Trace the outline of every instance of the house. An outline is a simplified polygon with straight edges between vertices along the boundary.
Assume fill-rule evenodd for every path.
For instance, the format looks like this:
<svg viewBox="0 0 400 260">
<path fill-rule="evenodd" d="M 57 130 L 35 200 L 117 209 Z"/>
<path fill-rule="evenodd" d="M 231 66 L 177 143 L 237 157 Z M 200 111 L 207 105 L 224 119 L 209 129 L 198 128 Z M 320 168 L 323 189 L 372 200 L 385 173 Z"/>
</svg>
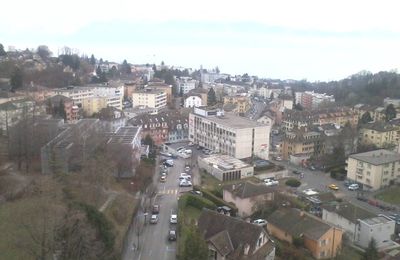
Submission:
<svg viewBox="0 0 400 260">
<path fill-rule="evenodd" d="M 316 217 L 298 209 L 292 208 L 280 209 L 274 212 L 267 220 L 268 222 L 267 227 L 268 233 L 279 239 L 292 244 L 296 239 L 302 239 L 305 248 L 307 248 L 316 259 L 325 259 L 335 257 L 342 246 L 342 230 L 334 226 L 327 223 Z"/>
<path fill-rule="evenodd" d="M 136 92 L 132 93 L 132 102 L 133 106 L 145 106 L 153 108 L 161 108 L 166 106 L 167 104 L 167 95 L 165 91 L 163 90 L 158 89 L 154 88 L 144 88 L 146 89 L 137 90 Z"/>
<path fill-rule="evenodd" d="M 239 219 L 224 215 L 204 208 L 198 220 L 198 228 L 208 246 L 209 252 L 209 259 L 216 260 L 273 260 L 275 256 L 275 247 L 274 243 L 270 238 L 266 231 L 263 227 L 246 222 Z"/>
<path fill-rule="evenodd" d="M 200 95 L 201 94 L 191 94 L 193 95 L 188 95 L 185 97 L 184 98 L 184 107 L 186 108 L 195 107 L 199 107 L 203 105 L 207 105 L 202 103 L 202 99 Z"/>
<path fill-rule="evenodd" d="M 347 202 L 340 203 L 336 201 L 331 202 L 322 204 L 322 219 L 327 222 L 338 227 L 343 229 L 345 235 L 349 240 L 354 241 L 355 239 L 355 232 L 358 226 L 358 220 L 361 220 L 369 218 L 376 217 L 376 215 L 357 206 Z"/>
<path fill-rule="evenodd" d="M 238 209 L 238 215 L 242 217 L 247 217 L 251 215 L 259 209 L 259 206 L 267 202 L 271 202 L 274 198 L 274 191 L 272 187 L 267 187 L 264 183 L 256 184 L 249 181 L 239 183 L 227 185 L 223 187 L 223 199 L 224 201 L 233 203 Z"/>
<path fill-rule="evenodd" d="M 390 184 L 400 180 L 400 155 L 399 153 L 383 149 L 376 150 L 362 153 L 353 154 L 348 157 L 346 171 L 347 169 L 347 178 L 355 182 L 363 184 L 363 189 L 377 190 L 383 187 L 389 186 Z"/>
<path fill-rule="evenodd" d="M 239 95 L 236 95 L 232 96 L 228 96 L 224 97 L 223 101 L 224 105 L 230 104 L 235 106 L 234 112 L 237 114 L 242 115 L 248 111 L 251 107 L 251 101 L 249 97 L 247 96 Z"/>
<path fill-rule="evenodd" d="M 282 147 L 282 155 L 283 159 L 288 160 L 293 158 L 290 157 L 301 155 L 306 159 L 312 156 L 316 156 L 320 155 L 323 151 L 323 143 L 322 138 L 320 133 L 315 131 L 310 131 L 306 128 L 299 129 L 295 129 L 286 132 L 283 138 Z"/>
<path fill-rule="evenodd" d="M 118 128 L 123 127 L 126 125 L 126 118 L 123 112 L 123 111 L 113 107 L 108 107 L 101 109 L 98 114 L 98 118 L 99 118 L 101 123 L 103 124 L 105 131 L 109 132 L 113 132 L 117 131 Z"/>
</svg>

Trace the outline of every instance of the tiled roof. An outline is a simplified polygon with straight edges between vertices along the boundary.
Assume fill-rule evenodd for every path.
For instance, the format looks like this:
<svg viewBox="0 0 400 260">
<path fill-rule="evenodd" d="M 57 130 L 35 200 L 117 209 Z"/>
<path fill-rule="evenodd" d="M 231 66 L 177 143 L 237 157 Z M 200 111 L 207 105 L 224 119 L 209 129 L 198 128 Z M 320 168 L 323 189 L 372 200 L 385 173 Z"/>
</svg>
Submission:
<svg viewBox="0 0 400 260">
<path fill-rule="evenodd" d="M 273 191 L 272 187 L 268 187 L 263 183 L 257 184 L 251 183 L 253 182 L 245 181 L 247 182 L 243 182 L 236 184 L 232 185 L 232 184 L 224 186 L 224 189 L 228 191 L 234 195 L 239 197 L 240 198 L 244 199 L 245 198 L 253 197 L 265 194 L 272 193 Z"/>
</svg>

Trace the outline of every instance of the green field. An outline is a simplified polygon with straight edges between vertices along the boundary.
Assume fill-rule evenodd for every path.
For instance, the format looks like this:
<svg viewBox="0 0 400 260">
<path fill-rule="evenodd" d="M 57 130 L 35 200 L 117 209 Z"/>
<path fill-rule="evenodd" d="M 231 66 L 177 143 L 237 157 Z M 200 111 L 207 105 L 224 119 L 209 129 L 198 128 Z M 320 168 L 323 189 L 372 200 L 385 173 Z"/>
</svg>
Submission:
<svg viewBox="0 0 400 260">
<path fill-rule="evenodd" d="M 400 195 L 399 197 L 400 191 L 400 187 L 396 186 L 394 186 L 386 189 L 375 196 L 378 199 L 383 201 L 387 203 L 393 204 L 400 205 Z"/>
</svg>

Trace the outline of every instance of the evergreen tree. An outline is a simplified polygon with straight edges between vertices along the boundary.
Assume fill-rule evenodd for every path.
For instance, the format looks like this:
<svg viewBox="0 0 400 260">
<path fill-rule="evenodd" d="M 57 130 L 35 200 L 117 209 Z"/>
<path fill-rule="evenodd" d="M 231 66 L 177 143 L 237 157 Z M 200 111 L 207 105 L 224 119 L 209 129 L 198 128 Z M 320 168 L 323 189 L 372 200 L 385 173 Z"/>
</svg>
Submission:
<svg viewBox="0 0 400 260">
<path fill-rule="evenodd" d="M 184 92 L 183 94 L 183 89 L 181 86 L 179 94 L 180 97 L 183 97 Z"/>
<path fill-rule="evenodd" d="M 124 73 L 129 74 L 131 73 L 131 67 L 129 63 L 128 64 L 127 60 L 124 60 L 121 67 L 121 71 Z"/>
<path fill-rule="evenodd" d="M 60 98 L 60 102 L 58 110 L 58 115 L 66 121 L 67 119 L 66 113 L 65 110 L 65 105 L 63 100 L 61 99 Z"/>
<path fill-rule="evenodd" d="M 201 236 L 200 233 L 195 227 L 191 226 L 192 227 L 189 227 L 188 233 L 184 243 L 183 253 L 182 258 L 184 260 L 202 260 L 207 259 L 208 255 L 208 249 L 207 245 L 205 241 Z"/>
<path fill-rule="evenodd" d="M 94 55 L 92 54 L 90 58 L 90 63 L 91 65 L 95 65 L 96 64 L 96 60 Z"/>
<path fill-rule="evenodd" d="M 0 42 L 0 56 L 5 56 L 7 54 L 4 49 L 4 47 Z"/>
<path fill-rule="evenodd" d="M 100 67 L 100 66 L 97 66 L 96 71 L 96 72 L 97 77 L 101 78 L 100 77 L 102 73 L 102 71 Z"/>
<path fill-rule="evenodd" d="M 18 89 L 22 87 L 23 85 L 23 73 L 21 69 L 17 66 L 16 66 L 13 71 L 11 77 L 11 91 L 14 92 Z"/>
<path fill-rule="evenodd" d="M 207 97 L 207 104 L 208 106 L 212 106 L 216 104 L 216 95 L 214 89 L 213 90 L 212 86 L 208 92 Z"/>
<path fill-rule="evenodd" d="M 365 112 L 362 116 L 360 120 L 362 124 L 366 124 L 374 120 L 372 118 L 370 112 L 366 111 L 368 112 Z"/>
<path fill-rule="evenodd" d="M 157 68 L 155 64 L 153 64 L 152 68 L 155 73 L 157 70 Z"/>
<path fill-rule="evenodd" d="M 386 121 L 390 121 L 392 119 L 396 117 L 396 110 L 393 104 L 389 104 L 386 108 L 385 112 L 386 120 Z"/>
</svg>

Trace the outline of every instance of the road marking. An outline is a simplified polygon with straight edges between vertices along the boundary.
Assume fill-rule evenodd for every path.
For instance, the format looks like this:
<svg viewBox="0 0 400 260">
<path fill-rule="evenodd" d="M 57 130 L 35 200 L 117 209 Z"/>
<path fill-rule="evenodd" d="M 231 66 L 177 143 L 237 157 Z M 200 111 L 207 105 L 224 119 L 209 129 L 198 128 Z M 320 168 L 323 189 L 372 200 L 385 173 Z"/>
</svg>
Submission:
<svg viewBox="0 0 400 260">
<path fill-rule="evenodd" d="M 166 251 L 168 252 L 172 252 L 176 251 L 176 248 L 169 248 L 169 246 L 166 246 Z"/>
</svg>

